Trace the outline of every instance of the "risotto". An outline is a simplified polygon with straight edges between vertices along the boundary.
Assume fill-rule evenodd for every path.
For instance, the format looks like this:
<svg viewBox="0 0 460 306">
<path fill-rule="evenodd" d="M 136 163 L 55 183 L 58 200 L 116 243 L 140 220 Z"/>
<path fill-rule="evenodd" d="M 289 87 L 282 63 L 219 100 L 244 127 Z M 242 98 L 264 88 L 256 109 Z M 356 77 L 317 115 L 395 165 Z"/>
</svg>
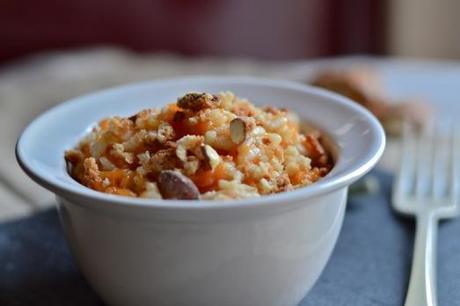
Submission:
<svg viewBox="0 0 460 306">
<path fill-rule="evenodd" d="M 161 199 L 232 199 L 254 197 L 287 191 L 311 184 L 327 174 L 332 167 L 332 159 L 321 143 L 321 134 L 315 130 L 303 131 L 297 117 L 287 110 L 269 106 L 260 108 L 230 92 L 226 92 L 216 95 L 205 93 L 189 93 L 161 109 L 146 109 L 128 118 L 114 117 L 104 119 L 73 149 L 66 151 L 65 158 L 70 175 L 81 184 L 98 191 L 125 196 Z"/>
</svg>

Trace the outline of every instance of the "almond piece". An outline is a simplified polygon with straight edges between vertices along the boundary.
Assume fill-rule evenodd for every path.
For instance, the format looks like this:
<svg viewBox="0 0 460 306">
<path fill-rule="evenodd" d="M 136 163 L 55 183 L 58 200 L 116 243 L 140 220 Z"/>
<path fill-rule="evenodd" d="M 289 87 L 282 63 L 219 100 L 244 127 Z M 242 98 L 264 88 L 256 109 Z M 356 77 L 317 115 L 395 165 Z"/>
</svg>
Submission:
<svg viewBox="0 0 460 306">
<path fill-rule="evenodd" d="M 190 200 L 199 199 L 200 195 L 199 191 L 195 184 L 187 177 L 181 173 L 177 171 L 169 170 L 165 170 L 159 174 L 157 183 L 159 191 L 164 199 L 179 199 Z"/>
<path fill-rule="evenodd" d="M 319 140 L 319 136 L 317 136 L 315 132 L 306 135 L 305 143 L 305 146 L 308 152 L 309 157 L 313 159 L 319 158 L 321 156 L 325 154 L 325 151 Z"/>
<path fill-rule="evenodd" d="M 218 153 L 210 146 L 206 144 L 201 147 L 201 151 L 203 155 L 204 168 L 210 170 L 214 170 L 217 166 L 220 163 L 221 159 Z"/>
<path fill-rule="evenodd" d="M 204 140 L 202 136 L 194 135 L 186 135 L 176 141 L 177 146 L 176 147 L 176 154 L 179 159 L 184 162 L 188 161 L 187 160 L 188 153 L 189 151 L 194 152 L 197 150 L 199 150 Z"/>
<path fill-rule="evenodd" d="M 240 118 L 234 118 L 230 123 L 230 137 L 233 143 L 240 145 L 246 138 L 246 125 L 245 121 Z"/>
<path fill-rule="evenodd" d="M 329 159 L 324 148 L 319 140 L 320 134 L 319 132 L 313 132 L 306 135 L 304 146 L 307 152 L 308 157 L 311 158 L 311 162 L 314 167 L 324 166 L 328 164 Z"/>
</svg>

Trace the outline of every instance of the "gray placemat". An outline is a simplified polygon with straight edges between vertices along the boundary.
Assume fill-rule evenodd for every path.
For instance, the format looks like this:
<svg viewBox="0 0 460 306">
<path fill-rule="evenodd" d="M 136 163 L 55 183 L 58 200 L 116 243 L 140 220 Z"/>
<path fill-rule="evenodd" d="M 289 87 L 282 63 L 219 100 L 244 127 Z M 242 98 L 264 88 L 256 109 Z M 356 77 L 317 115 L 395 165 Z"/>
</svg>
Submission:
<svg viewBox="0 0 460 306">
<path fill-rule="evenodd" d="M 392 176 L 375 171 L 370 174 L 376 176 L 380 182 L 380 192 L 370 195 L 354 196 L 350 198 L 342 231 L 332 256 L 324 272 L 313 289 L 302 302 L 301 306 L 346 305 L 403 305 L 410 270 L 414 223 L 410 220 L 398 218 L 392 213 L 389 203 Z M 52 209 L 23 220 L 0 225 L 0 305 L 8 306 L 37 305 L 49 306 L 60 305 L 103 305 L 79 273 L 69 252 L 60 227 L 56 211 Z M 460 305 L 460 221 L 452 221 L 440 224 L 438 252 L 438 285 L 439 305 Z"/>
</svg>

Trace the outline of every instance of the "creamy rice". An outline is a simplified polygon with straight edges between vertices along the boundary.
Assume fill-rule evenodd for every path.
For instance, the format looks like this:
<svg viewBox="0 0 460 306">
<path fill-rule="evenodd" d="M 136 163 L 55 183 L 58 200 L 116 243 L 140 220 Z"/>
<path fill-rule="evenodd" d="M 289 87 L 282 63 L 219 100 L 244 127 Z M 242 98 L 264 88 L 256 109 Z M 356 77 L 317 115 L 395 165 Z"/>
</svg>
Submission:
<svg viewBox="0 0 460 306">
<path fill-rule="evenodd" d="M 321 144 L 321 136 L 318 131 L 302 132 L 298 118 L 288 110 L 271 107 L 260 108 L 230 92 L 226 92 L 216 95 L 205 93 L 189 93 L 161 109 L 146 109 L 128 118 L 114 117 L 103 119 L 77 147 L 66 152 L 65 157 L 71 176 L 82 184 L 97 191 L 126 196 L 162 199 L 229 199 L 253 197 L 287 191 L 313 183 L 329 172 L 332 167 L 332 160 Z"/>
</svg>

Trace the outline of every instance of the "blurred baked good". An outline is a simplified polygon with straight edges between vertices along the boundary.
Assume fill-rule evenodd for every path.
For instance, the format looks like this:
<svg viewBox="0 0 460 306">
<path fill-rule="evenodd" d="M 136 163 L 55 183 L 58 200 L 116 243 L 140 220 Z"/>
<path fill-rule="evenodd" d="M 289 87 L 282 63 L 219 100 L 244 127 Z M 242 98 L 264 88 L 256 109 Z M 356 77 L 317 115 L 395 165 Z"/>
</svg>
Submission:
<svg viewBox="0 0 460 306">
<path fill-rule="evenodd" d="M 330 90 L 343 95 L 353 100 L 367 108 L 379 119 L 388 135 L 397 136 L 401 134 L 403 121 L 407 120 L 413 123 L 416 127 L 421 128 L 428 120 L 431 115 L 431 108 L 426 104 L 418 102 L 409 102 L 391 101 L 384 93 L 383 83 L 376 72 L 370 68 L 366 67 L 357 67 L 343 70 L 327 70 L 319 72 L 312 80 L 310 84 Z"/>
</svg>

